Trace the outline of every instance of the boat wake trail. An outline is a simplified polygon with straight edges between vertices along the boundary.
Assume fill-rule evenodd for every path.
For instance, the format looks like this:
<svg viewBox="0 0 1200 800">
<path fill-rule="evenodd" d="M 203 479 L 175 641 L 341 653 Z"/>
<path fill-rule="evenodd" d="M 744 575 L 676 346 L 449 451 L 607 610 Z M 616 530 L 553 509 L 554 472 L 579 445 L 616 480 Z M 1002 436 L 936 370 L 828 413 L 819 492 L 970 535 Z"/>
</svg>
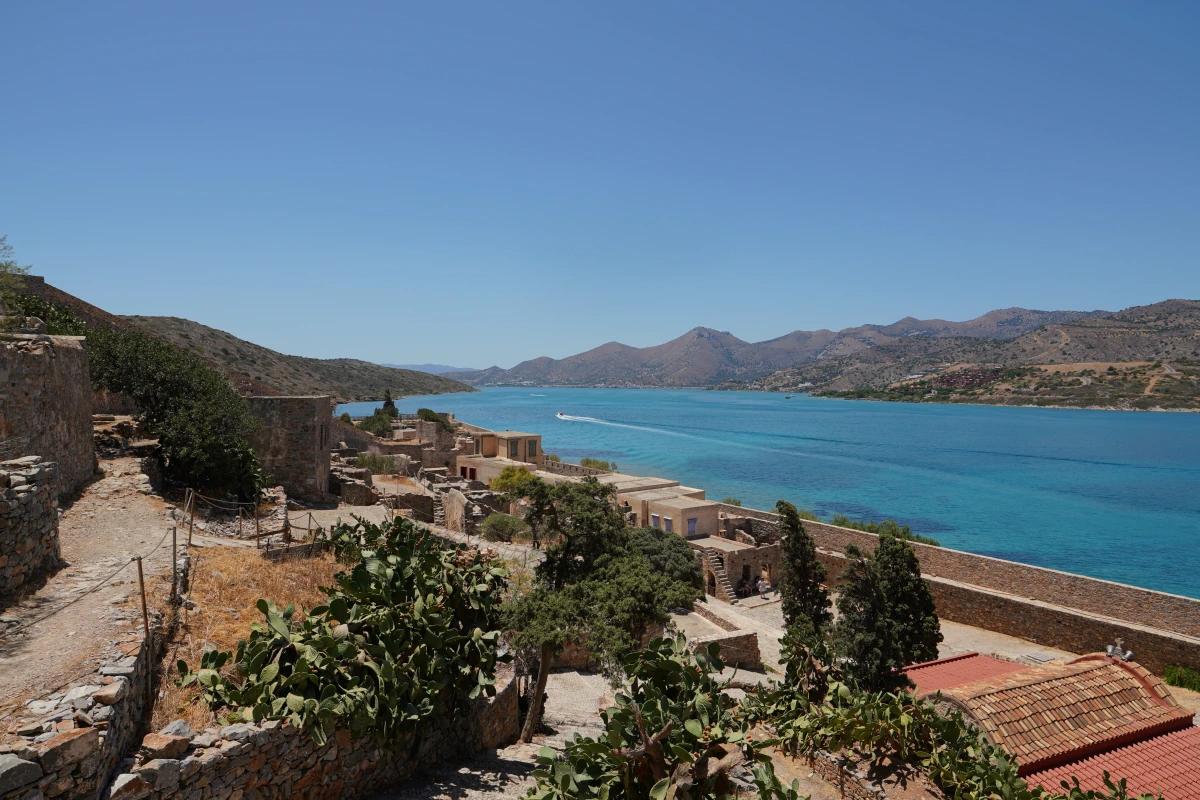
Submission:
<svg viewBox="0 0 1200 800">
<path fill-rule="evenodd" d="M 641 426 L 584 416 L 576 416 L 559 413 L 556 418 L 566 421 L 588 423 L 668 435 L 703 440 L 705 438 L 689 434 L 646 426 Z"/>
</svg>

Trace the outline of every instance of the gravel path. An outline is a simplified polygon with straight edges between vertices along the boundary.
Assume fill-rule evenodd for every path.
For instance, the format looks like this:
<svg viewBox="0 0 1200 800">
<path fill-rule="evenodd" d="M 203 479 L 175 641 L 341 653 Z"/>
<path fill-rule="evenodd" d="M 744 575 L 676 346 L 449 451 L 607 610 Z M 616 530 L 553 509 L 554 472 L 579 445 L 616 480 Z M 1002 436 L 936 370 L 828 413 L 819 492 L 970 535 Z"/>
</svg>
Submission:
<svg viewBox="0 0 1200 800">
<path fill-rule="evenodd" d="M 140 471 L 138 458 L 119 458 L 100 462 L 106 476 L 89 484 L 78 499 L 63 512 L 58 525 L 62 555 L 67 565 L 52 575 L 38 591 L 0 614 L 0 718 L 16 701 L 47 692 L 93 668 L 113 640 L 141 623 L 136 566 L 129 564 L 133 555 L 144 555 L 147 583 L 170 568 L 170 538 L 158 546 L 171 526 L 162 499 L 148 495 L 149 487 Z M 123 566 L 123 570 L 100 589 L 88 595 L 88 590 Z M 53 616 L 38 620 L 59 609 Z"/>
</svg>

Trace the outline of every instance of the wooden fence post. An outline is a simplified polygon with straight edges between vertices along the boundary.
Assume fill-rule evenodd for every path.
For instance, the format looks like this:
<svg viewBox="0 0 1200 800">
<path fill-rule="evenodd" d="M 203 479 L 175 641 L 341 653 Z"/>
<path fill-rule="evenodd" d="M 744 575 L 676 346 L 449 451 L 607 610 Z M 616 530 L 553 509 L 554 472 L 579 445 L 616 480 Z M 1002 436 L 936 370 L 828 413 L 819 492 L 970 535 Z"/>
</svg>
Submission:
<svg viewBox="0 0 1200 800">
<path fill-rule="evenodd" d="M 172 561 L 171 565 L 172 573 L 172 578 L 170 598 L 172 605 L 176 602 L 178 598 L 177 539 L 177 526 L 172 526 L 171 533 L 172 547 L 171 545 Z"/>
<path fill-rule="evenodd" d="M 144 631 L 147 650 L 146 671 L 146 676 L 148 693 L 147 697 L 148 709 L 152 709 L 154 704 L 153 687 L 153 666 L 154 662 L 153 645 L 153 639 L 150 632 L 142 560 L 142 556 L 135 556 L 138 568 L 139 585 L 143 615 Z"/>
</svg>

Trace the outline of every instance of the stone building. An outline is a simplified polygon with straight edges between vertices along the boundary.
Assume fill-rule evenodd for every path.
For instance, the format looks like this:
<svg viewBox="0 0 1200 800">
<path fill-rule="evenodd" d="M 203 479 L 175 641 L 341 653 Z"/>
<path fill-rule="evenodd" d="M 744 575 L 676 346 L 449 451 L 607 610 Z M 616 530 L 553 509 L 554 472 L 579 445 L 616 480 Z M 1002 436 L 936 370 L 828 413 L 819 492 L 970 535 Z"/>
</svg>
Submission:
<svg viewBox="0 0 1200 800">
<path fill-rule="evenodd" d="M 34 455 L 58 465 L 54 491 L 60 499 L 71 499 L 95 473 L 97 462 L 93 440 L 91 413 L 92 397 L 87 355 L 82 337 L 8 334 L 0 338 L 0 459 Z"/>
<path fill-rule="evenodd" d="M 329 500 L 330 455 L 331 451 L 330 432 L 333 402 L 330 396 L 256 396 L 247 398 L 251 412 L 260 424 L 251 437 L 251 443 L 260 460 L 264 472 L 276 483 L 284 486 L 289 496 L 308 502 L 323 502 Z"/>
</svg>

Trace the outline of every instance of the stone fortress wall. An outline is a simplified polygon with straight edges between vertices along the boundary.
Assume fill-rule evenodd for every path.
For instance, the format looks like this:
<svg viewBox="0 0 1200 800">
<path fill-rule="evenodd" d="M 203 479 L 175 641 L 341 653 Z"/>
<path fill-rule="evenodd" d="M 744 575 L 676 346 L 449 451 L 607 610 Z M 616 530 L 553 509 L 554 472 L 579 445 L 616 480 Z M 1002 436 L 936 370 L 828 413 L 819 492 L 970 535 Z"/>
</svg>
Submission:
<svg viewBox="0 0 1200 800">
<path fill-rule="evenodd" d="M 1200 601 L 1185 597 L 945 548 L 913 543 L 924 576 L 931 585 L 939 617 L 1077 653 L 1100 652 L 1119 636 L 1143 666 L 1160 675 L 1169 663 L 1200 669 Z M 819 556 L 829 569 L 828 583 L 835 583 L 845 564 L 843 550 L 851 543 L 868 552 L 876 548 L 877 535 L 807 520 L 802 523 L 819 548 Z"/>
<path fill-rule="evenodd" d="M 57 498 L 72 499 L 94 474 L 97 466 L 92 434 L 92 395 L 86 350 L 83 337 L 7 334 L 0 338 L 0 443 L 7 457 L 35 455 L 58 465 L 55 486 Z"/>
<path fill-rule="evenodd" d="M 42 572 L 56 567 L 61 558 L 53 483 L 57 472 L 57 464 L 44 462 L 37 455 L 0 463 L 0 597 L 18 593 L 25 584 Z"/>
</svg>

